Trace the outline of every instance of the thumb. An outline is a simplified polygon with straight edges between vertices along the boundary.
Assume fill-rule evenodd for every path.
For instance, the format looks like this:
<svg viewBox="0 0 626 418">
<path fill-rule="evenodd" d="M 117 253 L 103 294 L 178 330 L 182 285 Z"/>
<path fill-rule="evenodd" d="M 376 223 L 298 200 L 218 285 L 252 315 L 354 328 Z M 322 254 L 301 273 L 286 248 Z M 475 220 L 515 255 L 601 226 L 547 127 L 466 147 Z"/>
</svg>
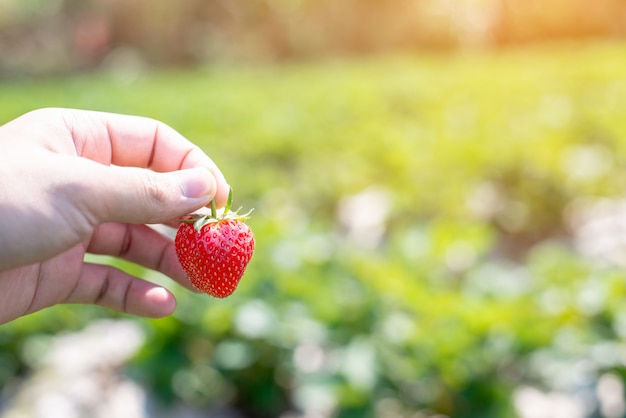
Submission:
<svg viewBox="0 0 626 418">
<path fill-rule="evenodd" d="M 145 169 L 131 167 L 109 166 L 103 168 L 105 172 L 99 178 L 97 187 L 92 187 L 97 193 L 97 197 L 87 204 L 98 223 L 111 222 L 142 223 L 163 223 L 192 212 L 208 204 L 215 196 L 217 187 L 215 178 L 208 168 L 200 167 L 165 173 L 160 173 Z"/>
</svg>

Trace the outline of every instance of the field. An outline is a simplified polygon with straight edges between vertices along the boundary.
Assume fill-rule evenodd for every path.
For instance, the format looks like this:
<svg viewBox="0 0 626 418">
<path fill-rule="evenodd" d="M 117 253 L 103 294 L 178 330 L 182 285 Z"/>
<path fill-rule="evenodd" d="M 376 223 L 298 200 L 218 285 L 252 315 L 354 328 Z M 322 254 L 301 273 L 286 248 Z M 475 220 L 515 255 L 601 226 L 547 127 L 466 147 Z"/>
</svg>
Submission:
<svg viewBox="0 0 626 418">
<path fill-rule="evenodd" d="M 367 417 L 533 417 L 520 400 L 531 398 L 566 402 L 574 417 L 624 416 L 624 403 L 611 407 L 606 400 L 623 389 L 626 342 L 626 234 L 620 202 L 626 190 L 626 45 L 602 43 L 549 45 L 505 51 L 384 57 L 251 68 L 218 66 L 191 70 L 98 73 L 62 79 L 0 81 L 0 124 L 39 106 L 73 107 L 148 116 L 165 121 L 207 151 L 224 172 L 235 193 L 235 205 L 256 209 L 249 223 L 256 234 L 257 250 L 237 293 L 224 301 L 186 292 L 156 274 L 118 261 L 104 260 L 171 287 L 178 297 L 178 310 L 172 317 L 160 320 L 135 320 L 145 332 L 145 344 L 121 370 L 148 391 L 151 402 L 163 408 L 182 403 L 206 415 L 220 407 L 251 417 L 305 416 Z M 34 368 L 32 346 L 43 351 L 52 334 L 80 329 L 98 318 L 122 317 L 94 307 L 62 305 L 0 327 L 0 386 L 11 387 Z"/>
</svg>

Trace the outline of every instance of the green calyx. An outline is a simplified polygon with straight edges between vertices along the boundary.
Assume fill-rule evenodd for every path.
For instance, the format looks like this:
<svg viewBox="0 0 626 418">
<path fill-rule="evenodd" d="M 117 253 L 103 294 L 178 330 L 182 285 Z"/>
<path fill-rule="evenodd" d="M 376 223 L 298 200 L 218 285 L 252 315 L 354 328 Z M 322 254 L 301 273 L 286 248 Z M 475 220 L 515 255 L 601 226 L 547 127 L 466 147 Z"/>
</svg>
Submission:
<svg viewBox="0 0 626 418">
<path fill-rule="evenodd" d="M 233 220 L 244 221 L 250 218 L 251 213 L 254 209 L 249 210 L 246 214 L 239 214 L 240 208 L 235 211 L 231 211 L 233 195 L 232 188 L 230 188 L 226 204 L 222 213 L 218 215 L 215 200 L 212 200 L 210 204 L 211 210 L 211 214 L 190 214 L 180 219 L 180 221 L 184 223 L 193 224 L 194 229 L 199 232 L 205 225 L 219 222 L 225 220 Z"/>
</svg>

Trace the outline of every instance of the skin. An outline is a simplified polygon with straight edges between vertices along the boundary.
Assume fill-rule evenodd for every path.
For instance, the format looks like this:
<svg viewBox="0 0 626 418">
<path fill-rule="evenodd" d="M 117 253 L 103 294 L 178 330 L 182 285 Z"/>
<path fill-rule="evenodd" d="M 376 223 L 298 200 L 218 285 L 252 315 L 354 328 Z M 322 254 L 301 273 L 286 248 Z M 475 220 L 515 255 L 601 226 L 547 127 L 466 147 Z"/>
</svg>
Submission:
<svg viewBox="0 0 626 418">
<path fill-rule="evenodd" d="M 174 226 L 177 218 L 206 206 L 215 198 L 218 206 L 224 206 L 229 188 L 221 172 L 206 154 L 170 127 L 158 121 L 140 117 L 67 109 L 41 109 L 26 114 L 0 127 L 0 324 L 56 304 L 67 303 L 95 304 L 122 312 L 149 317 L 164 317 L 174 312 L 176 302 L 173 295 L 162 287 L 129 275 L 110 266 L 83 262 L 86 253 L 112 255 L 163 273 L 188 288 L 193 289 L 176 257 L 172 240 L 146 225 L 162 223 Z"/>
</svg>

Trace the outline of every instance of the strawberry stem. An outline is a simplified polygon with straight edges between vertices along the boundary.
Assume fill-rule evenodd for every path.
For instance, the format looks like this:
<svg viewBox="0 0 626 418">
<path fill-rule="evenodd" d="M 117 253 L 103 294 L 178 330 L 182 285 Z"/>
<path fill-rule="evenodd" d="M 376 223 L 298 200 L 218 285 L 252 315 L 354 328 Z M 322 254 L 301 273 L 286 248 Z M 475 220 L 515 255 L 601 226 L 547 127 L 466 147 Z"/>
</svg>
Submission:
<svg viewBox="0 0 626 418">
<path fill-rule="evenodd" d="M 213 218 L 217 218 L 217 213 L 215 200 L 213 200 L 210 202 L 211 212 L 211 217 Z"/>
<path fill-rule="evenodd" d="M 233 192 L 232 188 L 233 187 L 229 188 L 229 192 L 226 204 L 224 210 L 224 214 L 228 214 L 230 211 L 232 204 L 233 196 Z"/>
<path fill-rule="evenodd" d="M 199 232 L 202 228 L 204 226 L 211 223 L 216 223 L 225 220 L 238 220 L 243 222 L 249 218 L 253 209 L 242 215 L 239 214 L 239 210 L 232 212 L 231 210 L 233 195 L 232 188 L 230 188 L 226 204 L 223 211 L 219 217 L 217 214 L 217 209 L 215 200 L 210 201 L 211 214 L 193 214 L 187 215 L 179 219 L 183 223 L 193 224 L 194 229 Z"/>
</svg>

